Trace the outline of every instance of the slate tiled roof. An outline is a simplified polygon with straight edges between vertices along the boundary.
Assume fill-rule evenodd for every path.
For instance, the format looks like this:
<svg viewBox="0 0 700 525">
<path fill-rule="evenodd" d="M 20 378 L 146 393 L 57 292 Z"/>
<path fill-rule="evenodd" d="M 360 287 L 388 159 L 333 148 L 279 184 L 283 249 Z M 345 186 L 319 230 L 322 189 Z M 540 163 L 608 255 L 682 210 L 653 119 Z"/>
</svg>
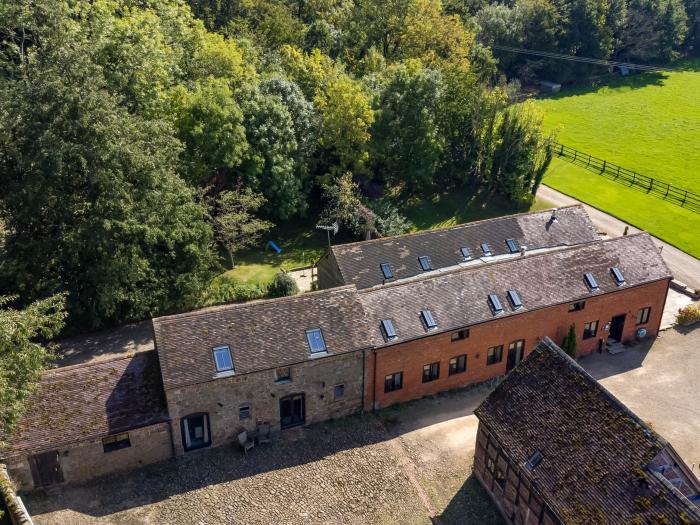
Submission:
<svg viewBox="0 0 700 525">
<path fill-rule="evenodd" d="M 469 223 L 452 227 L 368 241 L 333 246 L 331 250 L 335 260 L 328 258 L 326 264 L 337 264 L 344 284 L 354 284 L 360 289 L 382 284 L 383 280 L 380 264 L 389 262 L 396 280 L 417 275 L 422 273 L 417 257 L 428 256 L 433 269 L 455 266 L 463 260 L 459 248 L 468 247 L 474 259 L 482 256 L 481 243 L 488 243 L 493 256 L 511 253 L 506 244 L 506 239 L 513 239 L 521 246 L 526 246 L 529 250 L 587 243 L 600 239 L 590 219 L 581 205 L 560 208 L 556 211 L 557 223 L 551 223 L 552 210 L 513 215 Z"/>
<path fill-rule="evenodd" d="M 7 439 L 9 450 L 0 454 L 9 455 L 15 452 L 25 451 L 34 453 L 87 439 L 106 436 L 168 420 L 165 400 L 156 351 L 146 351 L 135 355 L 46 371 L 39 384 L 37 392 L 30 396 L 24 413 L 15 430 Z"/>
<path fill-rule="evenodd" d="M 567 524 L 590 523 L 622 524 L 645 523 L 700 523 L 700 515 L 695 507 L 658 474 L 652 472 L 646 467 L 667 444 L 550 340 L 546 337 L 521 364 L 513 370 L 474 413 L 500 445 L 513 464 L 521 466 L 521 474 L 530 478 L 551 509 Z M 531 470 L 521 465 L 537 450 L 544 456 L 541 462 Z"/>
<path fill-rule="evenodd" d="M 629 287 L 672 277 L 649 234 L 643 233 L 537 254 L 533 254 L 506 260 L 434 274 L 359 291 L 360 299 L 365 309 L 375 345 L 394 344 L 438 332 L 445 331 L 527 311 L 573 301 L 618 290 L 610 272 L 611 267 L 618 266 L 627 282 L 621 287 Z M 392 319 L 398 338 L 388 343 L 384 341 L 379 328 L 382 319 Z M 438 325 L 437 329 L 427 332 L 420 319 L 420 310 L 430 309 Z M 497 294 L 504 311 L 497 316 L 491 311 L 487 298 L 490 293 Z M 513 311 L 505 293 L 511 289 L 517 291 L 524 305 Z M 599 289 L 591 293 L 584 282 L 583 274 L 592 271 L 599 285 Z"/>
<path fill-rule="evenodd" d="M 213 380 L 216 374 L 212 353 L 214 347 L 225 345 L 230 347 L 236 374 L 243 374 L 302 362 L 311 358 L 306 336 L 306 329 L 321 328 L 330 355 L 340 354 L 369 347 L 363 310 L 353 285 L 329 290 L 276 299 L 210 308 L 179 315 L 158 318 L 153 320 L 156 344 L 159 353 L 164 383 L 166 390 L 178 387 Z"/>
</svg>

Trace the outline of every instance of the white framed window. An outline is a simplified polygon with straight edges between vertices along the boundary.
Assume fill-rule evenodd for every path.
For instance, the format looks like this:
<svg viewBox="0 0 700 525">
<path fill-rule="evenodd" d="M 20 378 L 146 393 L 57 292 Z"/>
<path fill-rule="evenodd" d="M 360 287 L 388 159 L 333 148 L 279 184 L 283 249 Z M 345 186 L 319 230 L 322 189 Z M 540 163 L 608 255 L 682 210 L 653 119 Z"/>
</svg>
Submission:
<svg viewBox="0 0 700 525">
<path fill-rule="evenodd" d="M 234 367 L 230 350 L 229 345 L 222 346 L 213 348 L 213 354 L 216 370 L 217 372 L 234 371 Z"/>
</svg>

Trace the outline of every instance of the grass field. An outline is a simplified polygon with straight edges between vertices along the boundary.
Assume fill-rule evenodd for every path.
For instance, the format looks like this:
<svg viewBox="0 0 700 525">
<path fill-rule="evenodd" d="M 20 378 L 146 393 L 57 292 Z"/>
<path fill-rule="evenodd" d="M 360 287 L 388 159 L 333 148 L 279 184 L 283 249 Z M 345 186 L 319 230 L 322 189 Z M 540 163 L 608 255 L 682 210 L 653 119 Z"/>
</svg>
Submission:
<svg viewBox="0 0 700 525">
<path fill-rule="evenodd" d="M 559 141 L 574 148 L 666 182 L 700 193 L 700 77 L 700 61 L 686 62 L 682 70 L 612 78 L 606 85 L 575 88 L 537 102 L 544 113 L 545 128 L 557 132 Z M 650 232 L 696 257 L 700 256 L 700 215 L 689 211 L 638 190 L 626 187 L 555 158 L 544 180 L 546 184 L 597 207 Z"/>
<path fill-rule="evenodd" d="M 239 254 L 236 258 L 236 267 L 225 272 L 223 276 L 252 284 L 267 284 L 281 268 L 287 269 L 311 264 L 317 261 L 327 248 L 326 232 L 315 229 L 314 224 L 308 223 L 300 223 L 277 228 L 265 236 L 263 244 L 260 248 Z M 401 204 L 402 211 L 414 224 L 414 230 L 431 229 L 509 214 L 528 210 L 509 203 L 497 196 L 491 195 L 472 194 L 466 191 L 431 195 L 424 198 L 415 198 Z M 338 235 L 331 238 L 333 245 L 358 240 L 342 230 Z M 553 207 L 550 203 L 537 199 L 530 208 L 532 211 Z M 281 255 L 263 246 L 270 239 L 277 243 L 283 250 Z"/>
<path fill-rule="evenodd" d="M 622 185 L 588 171 L 581 167 L 555 157 L 550 168 L 543 181 L 545 184 L 603 210 L 607 211 L 621 219 L 645 230 L 700 259 L 700 214 L 692 212 L 648 194 L 636 188 Z"/>
</svg>

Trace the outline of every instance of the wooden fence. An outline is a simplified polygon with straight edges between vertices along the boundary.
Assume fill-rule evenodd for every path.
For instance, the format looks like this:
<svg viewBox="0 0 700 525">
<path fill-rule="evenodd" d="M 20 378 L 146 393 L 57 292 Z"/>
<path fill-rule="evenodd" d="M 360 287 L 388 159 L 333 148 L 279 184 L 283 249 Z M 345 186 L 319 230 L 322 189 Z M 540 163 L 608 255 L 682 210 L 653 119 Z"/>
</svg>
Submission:
<svg viewBox="0 0 700 525">
<path fill-rule="evenodd" d="M 700 213 L 700 195 L 687 189 L 681 188 L 652 177 L 646 176 L 618 165 L 577 150 L 557 142 L 551 143 L 552 153 L 584 167 L 590 171 L 595 172 L 612 180 L 635 188 L 656 196 L 685 208 L 696 213 Z"/>
</svg>

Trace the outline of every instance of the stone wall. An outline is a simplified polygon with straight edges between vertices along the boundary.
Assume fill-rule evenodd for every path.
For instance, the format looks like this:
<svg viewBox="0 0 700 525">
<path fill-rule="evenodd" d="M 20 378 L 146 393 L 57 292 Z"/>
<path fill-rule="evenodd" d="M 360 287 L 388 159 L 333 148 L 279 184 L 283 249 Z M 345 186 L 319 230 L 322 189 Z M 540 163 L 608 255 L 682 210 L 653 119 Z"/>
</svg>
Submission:
<svg viewBox="0 0 700 525">
<path fill-rule="evenodd" d="M 633 340 L 637 329 L 643 325 L 651 337 L 658 333 L 669 283 L 665 280 L 585 299 L 584 310 L 569 312 L 569 303 L 501 318 L 470 326 L 468 338 L 452 341 L 452 335 L 458 331 L 437 334 L 369 352 L 366 375 L 366 406 L 379 408 L 451 389 L 482 382 L 506 374 L 509 344 L 518 340 L 525 340 L 523 358 L 529 354 L 541 338 L 548 336 L 556 343 L 561 343 L 571 324 L 575 324 L 577 339 L 577 356 L 585 356 L 597 351 L 601 337 L 605 341 L 608 335 L 603 328 L 615 315 L 626 314 L 623 335 L 623 341 Z M 384 392 L 384 376 L 403 371 L 403 388 L 389 393 Z M 440 376 L 438 380 L 422 383 L 423 365 L 440 362 Z M 466 354 L 466 372 L 448 376 L 450 358 Z M 497 363 L 487 364 L 487 349 L 499 345 L 503 346 L 502 360 Z M 599 322 L 596 336 L 583 340 L 583 325 L 591 320 Z M 644 307 L 651 307 L 648 323 L 636 325 L 637 312 Z"/>
<path fill-rule="evenodd" d="M 291 366 L 291 381 L 276 381 L 276 374 L 274 369 L 239 376 L 235 375 L 177 389 L 167 390 L 168 409 L 171 417 L 173 441 L 176 455 L 184 453 L 182 441 L 181 418 L 194 413 L 207 413 L 209 417 L 211 446 L 217 446 L 234 442 L 238 433 L 244 429 L 253 430 L 257 421 L 265 421 L 271 424 L 273 431 L 280 431 L 280 412 L 279 399 L 288 395 L 304 393 L 305 397 L 306 424 L 318 422 L 351 414 L 362 409 L 362 398 L 363 355 L 361 351 L 335 356 L 321 357 Z M 239 411 L 242 405 L 250 406 L 250 417 L 241 421 Z M 343 396 L 335 399 L 335 388 L 338 384 L 344 386 Z"/>
<path fill-rule="evenodd" d="M 169 423 L 165 422 L 128 431 L 131 446 L 109 452 L 104 451 L 101 437 L 65 446 L 59 447 L 59 460 L 65 483 L 75 483 L 113 472 L 132 469 L 173 457 Z M 32 490 L 34 486 L 28 455 L 9 457 L 5 459 L 9 473 L 21 490 Z"/>
</svg>

